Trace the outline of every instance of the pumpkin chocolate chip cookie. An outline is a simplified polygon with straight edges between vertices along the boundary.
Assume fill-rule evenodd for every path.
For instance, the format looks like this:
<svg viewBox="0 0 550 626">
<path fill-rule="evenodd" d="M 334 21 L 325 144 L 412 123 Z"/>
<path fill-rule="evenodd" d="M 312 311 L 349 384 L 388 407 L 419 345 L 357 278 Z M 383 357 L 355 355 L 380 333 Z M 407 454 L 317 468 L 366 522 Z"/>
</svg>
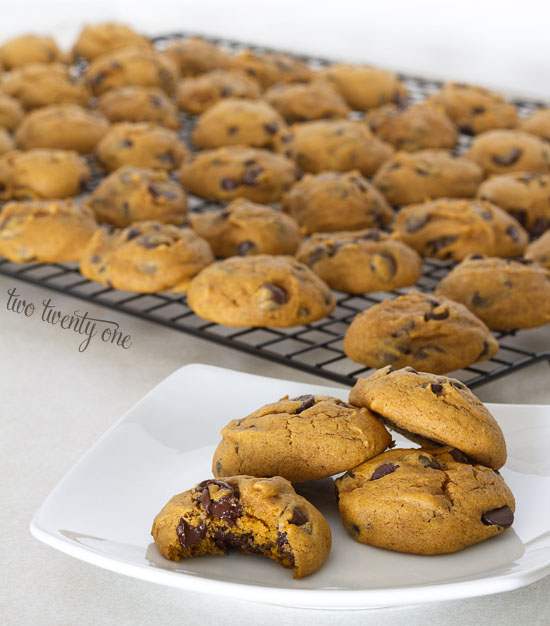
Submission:
<svg viewBox="0 0 550 626">
<path fill-rule="evenodd" d="M 151 49 L 152 45 L 151 41 L 145 37 L 139 34 L 126 25 L 119 23 L 108 22 L 97 24 L 84 26 L 77 39 L 73 47 L 73 56 L 84 58 L 91 62 L 98 57 L 122 48 L 141 48 Z"/>
<path fill-rule="evenodd" d="M 315 75 L 306 63 L 294 57 L 283 53 L 261 52 L 248 49 L 244 49 L 233 58 L 231 64 L 233 68 L 243 71 L 248 75 L 256 79 L 264 89 L 269 87 L 276 83 L 308 82 Z"/>
<path fill-rule="evenodd" d="M 518 130 L 535 135 L 544 140 L 550 142 L 550 108 L 544 108 L 542 109 L 537 109 L 529 116 L 521 120 L 518 125 Z"/>
<path fill-rule="evenodd" d="M 65 54 L 61 51 L 52 37 L 43 35 L 28 34 L 13 38 L 3 44 L 0 48 L 0 66 L 2 66 L 7 70 L 11 70 L 32 63 L 49 63 L 64 62 L 66 58 Z"/>
<path fill-rule="evenodd" d="M 346 118 L 350 110 L 342 96 L 329 85 L 319 81 L 308 83 L 280 84 L 275 85 L 266 92 L 264 98 L 290 123 L 329 118 Z"/>
<path fill-rule="evenodd" d="M 173 60 L 177 67 L 181 76 L 184 77 L 196 76 L 210 71 L 228 69 L 231 62 L 231 55 L 217 45 L 198 37 L 187 37 L 183 39 L 173 41 L 166 47 L 166 55 Z"/>
</svg>

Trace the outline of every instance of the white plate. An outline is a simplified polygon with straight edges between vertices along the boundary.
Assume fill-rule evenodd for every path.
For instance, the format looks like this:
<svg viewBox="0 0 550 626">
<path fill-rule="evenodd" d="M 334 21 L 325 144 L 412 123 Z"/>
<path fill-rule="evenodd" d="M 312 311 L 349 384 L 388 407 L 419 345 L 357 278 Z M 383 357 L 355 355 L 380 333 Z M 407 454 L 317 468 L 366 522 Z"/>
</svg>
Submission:
<svg viewBox="0 0 550 626">
<path fill-rule="evenodd" d="M 365 608 L 445 600 L 497 593 L 526 585 L 547 575 L 550 558 L 550 455 L 546 452 L 550 436 L 550 407 L 526 405 L 487 405 L 502 427 L 508 443 L 509 457 L 502 474 L 517 498 L 517 512 L 513 527 L 499 536 L 455 554 L 426 557 L 396 553 L 355 543 L 343 530 L 332 495 L 331 479 L 307 484 L 302 492 L 327 516 L 333 533 L 333 548 L 325 565 L 315 574 L 298 581 L 276 563 L 253 555 L 207 556 L 175 563 L 161 557 L 149 534 L 153 518 L 171 496 L 210 476 L 212 454 L 220 438 L 219 431 L 226 423 L 284 395 L 323 394 L 347 398 L 348 390 L 254 376 L 204 365 L 191 365 L 181 368 L 152 390 L 100 439 L 55 488 L 32 520 L 31 531 L 39 540 L 74 557 L 123 574 L 179 588 L 280 605 L 330 609 Z M 412 444 L 396 436 L 397 443 L 409 448 Z"/>
</svg>

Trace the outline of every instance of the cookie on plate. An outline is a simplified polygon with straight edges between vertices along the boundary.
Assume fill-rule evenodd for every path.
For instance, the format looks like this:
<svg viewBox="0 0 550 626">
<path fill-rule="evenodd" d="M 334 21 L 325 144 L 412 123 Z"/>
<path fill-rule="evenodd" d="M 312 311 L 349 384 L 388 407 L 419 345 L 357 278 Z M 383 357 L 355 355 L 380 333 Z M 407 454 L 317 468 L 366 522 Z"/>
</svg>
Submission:
<svg viewBox="0 0 550 626">
<path fill-rule="evenodd" d="M 28 34 L 13 38 L 5 42 L 0 48 L 0 66 L 2 66 L 7 70 L 11 70 L 32 63 L 49 63 L 64 62 L 66 58 L 65 54 L 61 51 L 52 37 L 48 36 L 32 34 Z"/>
<path fill-rule="evenodd" d="M 315 233 L 303 242 L 296 254 L 298 260 L 310 266 L 331 288 L 350 293 L 366 293 L 374 291 L 391 290 L 415 284 L 422 274 L 422 259 L 413 249 L 378 230 L 367 230 L 327 233 Z"/>
<path fill-rule="evenodd" d="M 284 568 L 293 569 L 293 578 L 301 578 L 317 571 L 327 558 L 331 547 L 331 534 L 329 525 L 321 513 L 304 498 L 296 493 L 290 483 L 282 477 L 258 478 L 247 476 L 235 476 L 217 480 L 209 479 L 201 482 L 193 488 L 173 497 L 155 518 L 151 533 L 161 554 L 172 561 L 208 554 L 226 554 L 231 548 L 245 554 L 258 554 L 279 562 Z"/>
<path fill-rule="evenodd" d="M 458 157 L 447 151 L 441 150 L 422 150 L 412 153 L 401 151 L 396 153 L 384 163 L 376 173 L 373 180 L 374 185 L 381 191 L 390 203 L 394 205 L 405 205 L 442 197 L 473 197 L 483 178 L 483 170 L 475 163 L 469 159 L 462 157 Z"/>
<path fill-rule="evenodd" d="M 290 123 L 329 118 L 346 118 L 350 110 L 343 97 L 328 84 L 319 81 L 308 83 L 278 84 L 273 86 L 265 93 L 264 98 Z"/>
<path fill-rule="evenodd" d="M 360 465 L 335 481 L 343 525 L 353 539 L 361 543 L 400 552 L 427 555 L 452 553 L 499 534 L 512 525 L 514 519 L 515 501 L 512 493 L 501 476 L 492 469 L 478 464 L 470 464 L 455 460 L 455 450 L 445 447 L 437 449 L 397 449 L 388 451 Z"/>
<path fill-rule="evenodd" d="M 190 214 L 190 225 L 199 235 L 208 241 L 217 257 L 241 256 L 262 254 L 283 255 L 291 255 L 295 253 L 301 240 L 300 228 L 293 218 L 274 208 L 252 202 L 243 198 L 238 198 L 222 209 Z"/>
<path fill-rule="evenodd" d="M 436 289 L 436 296 L 443 295 L 465 305 L 490 328 L 497 330 L 511 330 L 521 328 L 533 328 L 550 322 L 550 271 L 542 266 L 527 259 L 478 258 L 472 255 L 454 268 L 450 273 L 441 280 Z"/>
<path fill-rule="evenodd" d="M 367 227 L 378 227 L 388 224 L 393 219 L 394 213 L 382 194 L 365 179 L 358 170 L 344 173 L 328 172 L 315 175 L 306 175 L 283 196 L 282 208 L 297 221 L 305 233 L 363 229 Z"/>
<path fill-rule="evenodd" d="M 295 398 L 283 398 L 277 402 L 265 405 L 244 418 L 233 420 L 222 429 L 222 440 L 214 453 L 212 470 L 216 477 L 239 474 L 258 476 L 282 476 L 292 482 L 301 482 L 328 477 L 351 468 L 384 451 L 392 442 L 391 436 L 379 420 L 366 409 L 354 407 L 335 398 L 322 396 L 305 395 Z"/>
<path fill-rule="evenodd" d="M 228 69 L 231 63 L 231 55 L 217 45 L 199 37 L 184 37 L 186 38 L 175 40 L 170 42 L 166 49 L 166 55 L 174 61 L 182 77 L 196 76 L 210 71 Z"/>
<path fill-rule="evenodd" d="M 347 356 L 355 361 L 374 368 L 391 365 L 397 368 L 408 366 L 417 367 L 425 371 L 439 374 L 459 369 L 494 356 L 498 350 L 498 343 L 485 324 L 461 304 L 440 295 L 436 297 L 414 290 L 393 300 L 385 300 L 358 314 L 346 331 L 343 347 Z"/>
<path fill-rule="evenodd" d="M 284 327 L 307 324 L 331 313 L 336 304 L 327 285 L 309 268 L 290 256 L 255 255 L 242 257 L 232 257 L 215 263 L 201 272 L 191 283 L 187 300 L 188 305 L 199 317 L 228 326 L 253 326 Z"/>
<path fill-rule="evenodd" d="M 264 89 L 269 87 L 276 83 L 308 82 L 314 75 L 307 63 L 289 55 L 282 53 L 263 52 L 244 49 L 237 54 L 232 60 L 231 64 L 233 68 L 243 71 L 248 75 L 256 79 Z"/>
<path fill-rule="evenodd" d="M 74 57 L 81 57 L 91 61 L 105 54 L 116 50 L 130 47 L 135 48 L 140 48 L 151 49 L 152 45 L 151 41 L 145 37 L 139 34 L 125 24 L 110 22 L 106 22 L 92 25 L 85 25 L 81 31 L 73 47 L 72 51 Z"/>
<path fill-rule="evenodd" d="M 18 125 L 25 115 L 24 110 L 19 101 L 5 94 L 0 93 L 0 127 L 4 128 L 9 131 L 13 131 Z"/>
<path fill-rule="evenodd" d="M 518 130 L 535 135 L 544 140 L 550 141 L 550 108 L 540 108 L 542 109 L 537 109 L 529 116 L 521 120 L 518 125 Z"/>
<path fill-rule="evenodd" d="M 544 266 L 550 271 L 550 230 L 549 230 L 536 240 L 530 243 L 525 250 L 524 257 Z"/>
</svg>

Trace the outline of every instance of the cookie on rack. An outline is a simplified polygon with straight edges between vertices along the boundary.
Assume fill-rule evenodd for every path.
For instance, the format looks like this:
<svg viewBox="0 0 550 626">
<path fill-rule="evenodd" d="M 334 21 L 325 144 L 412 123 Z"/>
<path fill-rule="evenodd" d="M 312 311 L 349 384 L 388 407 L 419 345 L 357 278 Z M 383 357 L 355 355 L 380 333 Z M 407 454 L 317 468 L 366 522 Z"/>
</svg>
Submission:
<svg viewBox="0 0 550 626">
<path fill-rule="evenodd" d="M 238 198 L 222 209 L 211 210 L 200 213 L 192 213 L 189 217 L 191 227 L 210 244 L 216 257 L 244 256 L 261 254 L 284 255 L 293 255 L 296 251 L 301 239 L 300 229 L 294 219 L 277 209 L 252 202 L 243 198 Z"/>
<path fill-rule="evenodd" d="M 333 118 L 346 118 L 350 110 L 342 96 L 329 85 L 319 81 L 307 83 L 276 84 L 264 94 L 265 99 L 271 104 L 288 123 L 301 122 L 320 119 Z"/>
<path fill-rule="evenodd" d="M 550 142 L 550 108 L 542 108 L 538 109 L 535 109 L 531 115 L 521 120 L 518 125 L 518 130 L 535 135 L 542 139 Z"/>
<path fill-rule="evenodd" d="M 550 322 L 550 270 L 527 259 L 479 258 L 473 255 L 454 268 L 450 273 L 441 280 L 436 289 L 436 296 L 445 296 L 463 304 L 491 328 L 497 330 L 511 330 L 541 326 Z"/>
<path fill-rule="evenodd" d="M 294 578 L 301 578 L 317 571 L 325 562 L 331 547 L 331 534 L 329 524 L 320 512 L 304 498 L 296 493 L 290 483 L 282 477 L 258 478 L 247 476 L 234 476 L 218 480 L 210 479 L 203 481 L 191 489 L 173 497 L 155 518 L 151 533 L 160 552 L 163 556 L 174 561 L 207 554 L 226 554 L 231 550 L 237 550 L 241 553 L 261 555 L 276 561 L 285 568 L 292 569 Z"/>
<path fill-rule="evenodd" d="M 192 77 L 216 70 L 224 70 L 229 68 L 231 64 L 231 55 L 219 46 L 211 42 L 199 37 L 186 37 L 184 38 L 171 41 L 166 48 L 166 55 L 171 58 L 178 68 L 179 72 L 182 77 Z"/>
<path fill-rule="evenodd" d="M 79 34 L 77 39 L 73 46 L 72 52 L 74 57 L 81 57 L 89 61 L 91 61 L 105 54 L 110 53 L 123 48 L 139 48 L 152 49 L 152 42 L 123 23 L 107 22 L 92 25 L 85 25 Z"/>
<path fill-rule="evenodd" d="M 0 127 L 4 128 L 9 131 L 13 131 L 16 128 L 23 118 L 25 114 L 24 110 L 19 101 L 3 93 L 0 93 Z"/>
<path fill-rule="evenodd" d="M 244 418 L 233 420 L 221 430 L 222 440 L 214 453 L 212 470 L 216 477 L 244 474 L 255 476 L 281 476 L 292 482 L 300 482 L 325 478 L 349 469 L 382 452 L 392 443 L 391 436 L 379 420 L 368 409 L 354 407 L 336 398 L 322 396 L 305 395 L 294 398 L 285 397 L 276 402 L 265 405 Z"/>
<path fill-rule="evenodd" d="M 384 162 L 375 175 L 373 181 L 374 185 L 381 191 L 390 203 L 394 205 L 405 205 L 443 197 L 453 197 L 458 198 L 474 196 L 483 179 L 483 171 L 479 165 L 467 158 L 456 156 L 446 150 L 422 150 L 412 153 L 402 151 L 398 152 Z"/>
<path fill-rule="evenodd" d="M 498 344 L 485 324 L 468 310 L 464 305 L 439 295 L 423 294 L 414 290 L 393 300 L 385 300 L 356 315 L 345 334 L 343 348 L 347 356 L 355 361 L 374 368 L 391 365 L 397 368 L 410 366 L 434 373 L 439 374 L 464 368 L 476 362 L 491 358 L 498 352 Z"/>
<path fill-rule="evenodd" d="M 264 89 L 278 83 L 308 82 L 313 78 L 314 74 L 306 62 L 287 54 L 280 53 L 255 51 L 248 49 L 241 50 L 232 60 L 231 65 L 234 69 L 242 70 L 248 75 L 256 79 Z"/>
<path fill-rule="evenodd" d="M 29 34 L 25 34 L 11 39 L 5 42 L 0 47 L 0 67 L 2 66 L 7 70 L 12 70 L 33 63 L 62 63 L 66 61 L 66 55 L 61 51 L 52 37 L 43 35 Z"/>
<path fill-rule="evenodd" d="M 308 267 L 289 256 L 256 255 L 241 257 L 232 257 L 215 263 L 205 269 L 191 282 L 187 300 L 188 305 L 199 317 L 228 326 L 253 326 L 284 327 L 307 324 L 331 313 L 335 306 L 335 301 L 327 285 Z"/>
<path fill-rule="evenodd" d="M 546 267 L 550 271 L 550 230 L 548 230 L 540 237 L 528 245 L 524 253 L 524 257 Z"/>
</svg>

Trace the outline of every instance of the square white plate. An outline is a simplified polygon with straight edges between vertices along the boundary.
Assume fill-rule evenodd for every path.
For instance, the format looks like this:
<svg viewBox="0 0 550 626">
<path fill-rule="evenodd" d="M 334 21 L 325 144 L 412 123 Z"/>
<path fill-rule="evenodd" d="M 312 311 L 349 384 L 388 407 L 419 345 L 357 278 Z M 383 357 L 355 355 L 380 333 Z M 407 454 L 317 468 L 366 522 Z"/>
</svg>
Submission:
<svg viewBox="0 0 550 626">
<path fill-rule="evenodd" d="M 515 495 L 518 507 L 513 527 L 501 535 L 455 554 L 425 557 L 397 553 L 355 543 L 343 530 L 332 494 L 332 479 L 305 484 L 300 491 L 326 515 L 333 533 L 333 548 L 325 565 L 315 574 L 295 582 L 288 571 L 268 559 L 237 554 L 202 557 L 175 563 L 161 557 L 149 533 L 153 519 L 170 497 L 211 476 L 211 461 L 221 428 L 231 419 L 244 416 L 260 406 L 286 395 L 323 394 L 347 399 L 348 390 L 261 377 L 204 365 L 188 365 L 175 372 L 150 392 L 113 426 L 67 474 L 35 515 L 30 528 L 35 537 L 49 545 L 81 560 L 133 577 L 190 590 L 288 606 L 329 609 L 366 608 L 444 600 L 490 594 L 523 586 L 547 575 L 550 559 L 550 456 L 546 450 L 550 437 L 550 406 L 488 404 L 505 433 L 510 456 L 502 474 Z M 411 447 L 411 443 L 395 435 L 398 446 Z"/>
</svg>

